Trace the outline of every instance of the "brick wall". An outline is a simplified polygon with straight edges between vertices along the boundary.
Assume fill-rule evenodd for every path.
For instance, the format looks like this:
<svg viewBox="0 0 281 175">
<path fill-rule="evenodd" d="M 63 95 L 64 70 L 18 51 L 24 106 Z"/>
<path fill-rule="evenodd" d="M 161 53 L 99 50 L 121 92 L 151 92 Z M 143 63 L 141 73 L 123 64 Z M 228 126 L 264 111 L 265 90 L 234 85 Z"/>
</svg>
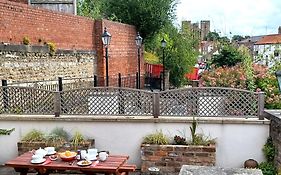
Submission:
<svg viewBox="0 0 281 175">
<path fill-rule="evenodd" d="M 90 19 L 86 18 L 52 11 L 34 7 L 19 3 L 2 0 L 0 0 L 0 24 L 0 42 L 4 42 L 18 44 L 22 42 L 24 36 L 28 37 L 32 44 L 39 44 L 38 41 L 40 39 L 44 42 L 54 42 L 58 48 L 67 49 L 74 49 L 93 50 L 95 47 L 95 42 L 93 41 L 94 29 L 94 21 Z"/>
<path fill-rule="evenodd" d="M 149 167 L 155 167 L 159 168 L 161 173 L 174 173 L 180 171 L 182 165 L 191 165 L 210 166 L 214 166 L 216 161 L 216 149 L 215 145 L 207 146 L 197 146 L 175 145 L 155 145 L 143 144 L 141 147 L 141 162 L 142 160 L 141 171 L 143 172 L 147 172 Z"/>
<path fill-rule="evenodd" d="M 115 75 L 120 72 L 122 75 L 131 74 L 135 74 L 138 70 L 138 64 L 137 47 L 135 41 L 136 34 L 136 30 L 134 26 L 129 25 L 110 21 L 103 19 L 101 27 L 96 28 L 101 34 L 106 26 L 108 31 L 112 36 L 111 42 L 108 49 L 109 57 L 109 75 Z M 105 55 L 104 50 L 97 49 L 98 53 L 98 72 L 104 72 L 105 76 L 105 58 L 102 56 Z M 145 73 L 144 72 L 144 60 L 142 55 L 141 60 L 141 74 Z M 97 45 L 100 49 L 102 46 L 101 40 L 97 38 Z"/>
</svg>

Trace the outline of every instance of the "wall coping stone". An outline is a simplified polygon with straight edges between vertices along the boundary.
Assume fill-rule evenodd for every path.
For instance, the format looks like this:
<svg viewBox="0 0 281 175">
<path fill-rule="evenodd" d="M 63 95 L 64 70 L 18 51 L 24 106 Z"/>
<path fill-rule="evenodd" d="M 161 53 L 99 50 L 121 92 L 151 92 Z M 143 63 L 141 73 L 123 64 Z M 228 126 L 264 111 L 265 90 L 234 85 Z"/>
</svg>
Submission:
<svg viewBox="0 0 281 175">
<path fill-rule="evenodd" d="M 63 115 L 59 117 L 55 117 L 54 115 L 16 115 L 0 114 L 0 121 L 58 121 L 71 122 L 75 121 L 84 122 L 132 122 L 155 123 L 192 123 L 194 117 L 170 117 L 166 116 L 166 117 L 153 118 L 153 116 L 103 116 L 81 115 Z M 250 124 L 269 125 L 270 121 L 266 119 L 260 120 L 257 118 L 234 118 L 214 117 L 198 117 L 198 123 L 215 124 Z"/>
</svg>

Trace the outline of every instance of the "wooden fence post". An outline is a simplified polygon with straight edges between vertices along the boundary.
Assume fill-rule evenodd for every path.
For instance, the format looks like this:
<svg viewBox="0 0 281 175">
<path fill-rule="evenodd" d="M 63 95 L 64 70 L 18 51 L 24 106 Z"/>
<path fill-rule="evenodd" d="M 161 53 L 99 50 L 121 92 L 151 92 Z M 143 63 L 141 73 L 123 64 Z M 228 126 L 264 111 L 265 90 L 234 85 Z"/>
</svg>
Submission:
<svg viewBox="0 0 281 175">
<path fill-rule="evenodd" d="M 160 107 L 159 104 L 160 106 L 159 100 L 160 96 L 159 93 L 154 93 L 153 96 L 153 114 L 154 118 L 158 118 L 160 114 Z"/>
<path fill-rule="evenodd" d="M 259 120 L 264 120 L 264 105 L 265 101 L 264 103 L 265 99 L 265 93 L 263 92 L 259 92 L 258 95 L 258 114 Z"/>
<path fill-rule="evenodd" d="M 61 112 L 61 101 L 60 92 L 55 92 L 54 101 L 54 111 L 55 117 L 59 117 Z"/>
</svg>

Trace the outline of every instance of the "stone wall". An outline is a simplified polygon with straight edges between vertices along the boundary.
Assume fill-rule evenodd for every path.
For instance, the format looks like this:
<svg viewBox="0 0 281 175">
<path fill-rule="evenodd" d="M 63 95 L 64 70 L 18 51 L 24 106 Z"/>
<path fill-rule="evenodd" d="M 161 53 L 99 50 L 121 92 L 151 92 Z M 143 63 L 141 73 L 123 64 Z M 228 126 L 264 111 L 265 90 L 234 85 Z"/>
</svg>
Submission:
<svg viewBox="0 0 281 175">
<path fill-rule="evenodd" d="M 143 144 L 141 147 L 141 162 L 142 160 L 141 171 L 143 172 L 147 172 L 149 167 L 155 167 L 159 168 L 162 173 L 174 173 L 180 171 L 182 165 L 191 165 L 210 166 L 214 166 L 216 162 L 216 149 L 215 145 L 207 146 L 197 146 L 175 145 L 155 145 Z"/>
<path fill-rule="evenodd" d="M 275 157 L 275 164 L 277 167 L 281 167 L 281 122 L 280 113 L 281 111 L 279 110 L 280 111 L 275 112 L 277 111 L 272 112 L 272 111 L 269 112 L 267 118 L 269 118 L 271 122 L 270 125 L 270 136 L 272 137 L 273 143 L 277 150 L 277 153 Z"/>
<path fill-rule="evenodd" d="M 96 58 L 95 54 L 91 53 L 63 53 L 50 56 L 49 53 L 22 52 L 8 51 L 0 51 L 0 79 L 5 79 L 10 82 L 15 81 L 25 81 L 56 80 L 58 77 L 69 78 L 92 77 L 95 74 Z"/>
</svg>

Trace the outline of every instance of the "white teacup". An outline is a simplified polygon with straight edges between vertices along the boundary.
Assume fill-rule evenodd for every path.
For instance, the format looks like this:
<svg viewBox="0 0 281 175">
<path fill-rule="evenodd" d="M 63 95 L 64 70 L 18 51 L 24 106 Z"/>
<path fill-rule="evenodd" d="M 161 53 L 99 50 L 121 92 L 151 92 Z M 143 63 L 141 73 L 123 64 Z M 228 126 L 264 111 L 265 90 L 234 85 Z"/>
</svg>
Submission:
<svg viewBox="0 0 281 175">
<path fill-rule="evenodd" d="M 96 156 L 97 154 L 97 152 L 98 150 L 94 148 L 90 149 L 87 150 L 89 156 Z"/>
<path fill-rule="evenodd" d="M 43 158 L 42 154 L 36 154 L 32 156 L 32 159 L 34 162 L 38 162 L 42 160 Z"/>
<path fill-rule="evenodd" d="M 55 152 L 55 147 L 45 147 L 47 148 L 43 148 L 47 151 L 47 154 L 51 154 Z"/>
<path fill-rule="evenodd" d="M 99 154 L 99 158 L 101 161 L 105 161 L 107 159 L 108 155 L 106 152 L 100 152 Z"/>
</svg>

